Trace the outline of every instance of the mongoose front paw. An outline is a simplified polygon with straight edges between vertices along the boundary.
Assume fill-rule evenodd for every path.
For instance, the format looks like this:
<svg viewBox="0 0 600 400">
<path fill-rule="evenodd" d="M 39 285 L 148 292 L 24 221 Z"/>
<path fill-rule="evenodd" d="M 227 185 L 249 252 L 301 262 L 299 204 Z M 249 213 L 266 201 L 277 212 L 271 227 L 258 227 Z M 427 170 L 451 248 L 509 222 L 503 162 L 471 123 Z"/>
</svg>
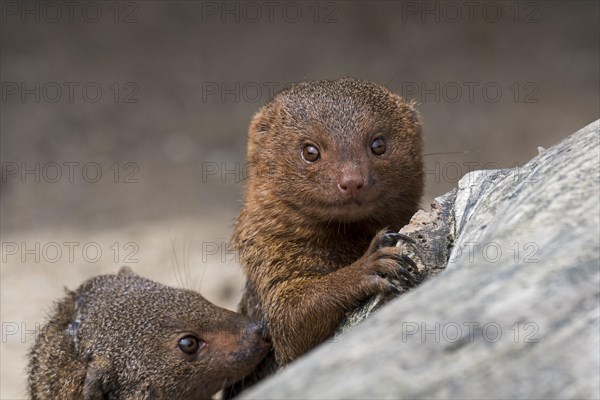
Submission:
<svg viewBox="0 0 600 400">
<path fill-rule="evenodd" d="M 376 292 L 391 292 L 401 293 L 418 284 L 418 269 L 417 265 L 408 255 L 401 253 L 396 244 L 401 241 L 414 245 L 415 241 L 411 238 L 403 234 L 386 230 L 382 230 L 376 235 L 362 260 L 362 270 L 366 273 L 369 285 Z"/>
</svg>

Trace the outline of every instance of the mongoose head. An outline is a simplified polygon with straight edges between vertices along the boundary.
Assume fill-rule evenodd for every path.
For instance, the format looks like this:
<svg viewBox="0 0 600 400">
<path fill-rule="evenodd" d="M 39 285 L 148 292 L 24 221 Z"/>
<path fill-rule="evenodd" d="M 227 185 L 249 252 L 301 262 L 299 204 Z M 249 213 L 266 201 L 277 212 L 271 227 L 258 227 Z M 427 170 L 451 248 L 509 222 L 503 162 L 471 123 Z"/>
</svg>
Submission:
<svg viewBox="0 0 600 400">
<path fill-rule="evenodd" d="M 126 267 L 116 275 L 97 276 L 87 281 L 60 301 L 53 316 L 38 337 L 30 353 L 29 388 L 32 399 L 69 398 L 94 399 L 164 399 L 191 399 L 208 398 L 226 385 L 244 377 L 263 359 L 270 349 L 270 341 L 264 337 L 262 326 L 244 316 L 215 306 L 194 291 L 169 287 L 136 275 Z"/>
<path fill-rule="evenodd" d="M 252 203 L 262 204 L 265 214 L 264 203 L 276 201 L 290 212 L 307 216 L 306 221 L 317 223 L 371 221 L 385 225 L 404 225 L 417 209 L 424 186 L 422 155 L 421 125 L 419 116 L 413 105 L 387 89 L 374 83 L 350 78 L 344 78 L 337 80 L 310 81 L 293 85 L 275 95 L 254 117 L 249 128 L 248 155 L 250 174 L 248 192 L 265 200 L 253 198 Z"/>
</svg>

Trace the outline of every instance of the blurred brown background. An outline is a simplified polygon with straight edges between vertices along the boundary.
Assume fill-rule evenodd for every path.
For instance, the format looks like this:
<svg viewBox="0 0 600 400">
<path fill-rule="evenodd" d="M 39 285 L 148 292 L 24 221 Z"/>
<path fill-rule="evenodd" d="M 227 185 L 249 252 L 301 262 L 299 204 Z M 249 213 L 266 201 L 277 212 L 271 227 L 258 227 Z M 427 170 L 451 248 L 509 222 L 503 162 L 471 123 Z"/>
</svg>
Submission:
<svg viewBox="0 0 600 400">
<path fill-rule="evenodd" d="M 2 247 L 1 292 L 2 344 L 0 398 L 26 398 L 25 354 L 54 299 L 61 295 L 63 286 L 73 288 L 92 275 L 114 272 L 126 263 L 139 273 L 167 284 L 192 287 L 220 306 L 234 308 L 244 283 L 234 255 L 224 248 L 242 197 L 246 127 L 253 113 L 277 90 L 294 81 L 352 76 L 377 82 L 419 102 L 425 126 L 427 189 L 423 204 L 453 188 L 460 177 L 471 170 L 521 165 L 537 154 L 537 146 L 548 147 L 599 117 L 599 3 L 595 1 L 504 2 L 395 2 L 377 1 L 335 2 L 287 2 L 103 1 L 78 3 L 1 1 L 0 69 L 2 85 L 0 126 L 2 166 L 0 228 Z"/>
</svg>

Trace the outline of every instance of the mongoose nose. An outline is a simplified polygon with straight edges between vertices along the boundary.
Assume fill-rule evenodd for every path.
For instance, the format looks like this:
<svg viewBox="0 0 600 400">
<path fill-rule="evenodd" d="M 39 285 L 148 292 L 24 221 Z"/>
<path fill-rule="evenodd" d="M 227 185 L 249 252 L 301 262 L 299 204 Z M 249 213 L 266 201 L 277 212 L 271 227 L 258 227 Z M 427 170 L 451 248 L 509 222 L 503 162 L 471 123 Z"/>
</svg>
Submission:
<svg viewBox="0 0 600 400">
<path fill-rule="evenodd" d="M 356 173 L 346 173 L 341 176 L 338 181 L 338 188 L 343 194 L 353 198 L 357 197 L 359 193 L 364 186 L 364 179 L 360 174 Z"/>
</svg>

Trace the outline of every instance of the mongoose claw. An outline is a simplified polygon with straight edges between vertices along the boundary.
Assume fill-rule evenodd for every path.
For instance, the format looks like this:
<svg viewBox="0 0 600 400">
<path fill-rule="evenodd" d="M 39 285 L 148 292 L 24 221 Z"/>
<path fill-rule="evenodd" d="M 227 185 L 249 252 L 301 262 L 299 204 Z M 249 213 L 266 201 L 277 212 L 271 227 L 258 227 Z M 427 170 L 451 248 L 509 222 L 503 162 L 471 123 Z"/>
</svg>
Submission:
<svg viewBox="0 0 600 400">
<path fill-rule="evenodd" d="M 390 284 L 389 287 L 389 291 L 395 294 L 401 294 L 402 292 L 401 290 L 394 285 L 392 284 Z"/>
<path fill-rule="evenodd" d="M 380 241 L 379 242 L 379 248 L 386 247 L 390 247 L 395 246 L 399 239 L 399 233 L 395 232 L 386 232 L 382 237 Z"/>
<path fill-rule="evenodd" d="M 409 270 L 412 272 L 416 272 L 420 270 L 419 269 L 417 265 L 413 260 L 411 257 L 404 253 L 403 252 L 400 256 L 402 261 L 410 266 Z"/>
<path fill-rule="evenodd" d="M 384 233 L 379 242 L 379 248 L 386 247 L 392 247 L 397 245 L 400 240 L 410 243 L 414 245 L 416 244 L 415 240 L 408 236 L 399 232 L 391 231 Z"/>
<path fill-rule="evenodd" d="M 394 272 L 395 272 L 395 276 L 393 278 L 401 279 L 405 282 L 400 286 L 407 287 L 412 287 L 417 286 L 418 282 L 415 275 L 418 270 L 415 263 L 407 256 L 404 254 L 398 254 L 392 258 L 396 261 L 398 265 Z"/>
<path fill-rule="evenodd" d="M 404 241 L 412 244 L 415 245 L 417 244 L 415 240 L 409 236 L 406 235 L 401 233 L 396 233 L 398 237 L 399 240 L 397 240 L 396 243 L 400 240 L 402 240 Z"/>
</svg>

